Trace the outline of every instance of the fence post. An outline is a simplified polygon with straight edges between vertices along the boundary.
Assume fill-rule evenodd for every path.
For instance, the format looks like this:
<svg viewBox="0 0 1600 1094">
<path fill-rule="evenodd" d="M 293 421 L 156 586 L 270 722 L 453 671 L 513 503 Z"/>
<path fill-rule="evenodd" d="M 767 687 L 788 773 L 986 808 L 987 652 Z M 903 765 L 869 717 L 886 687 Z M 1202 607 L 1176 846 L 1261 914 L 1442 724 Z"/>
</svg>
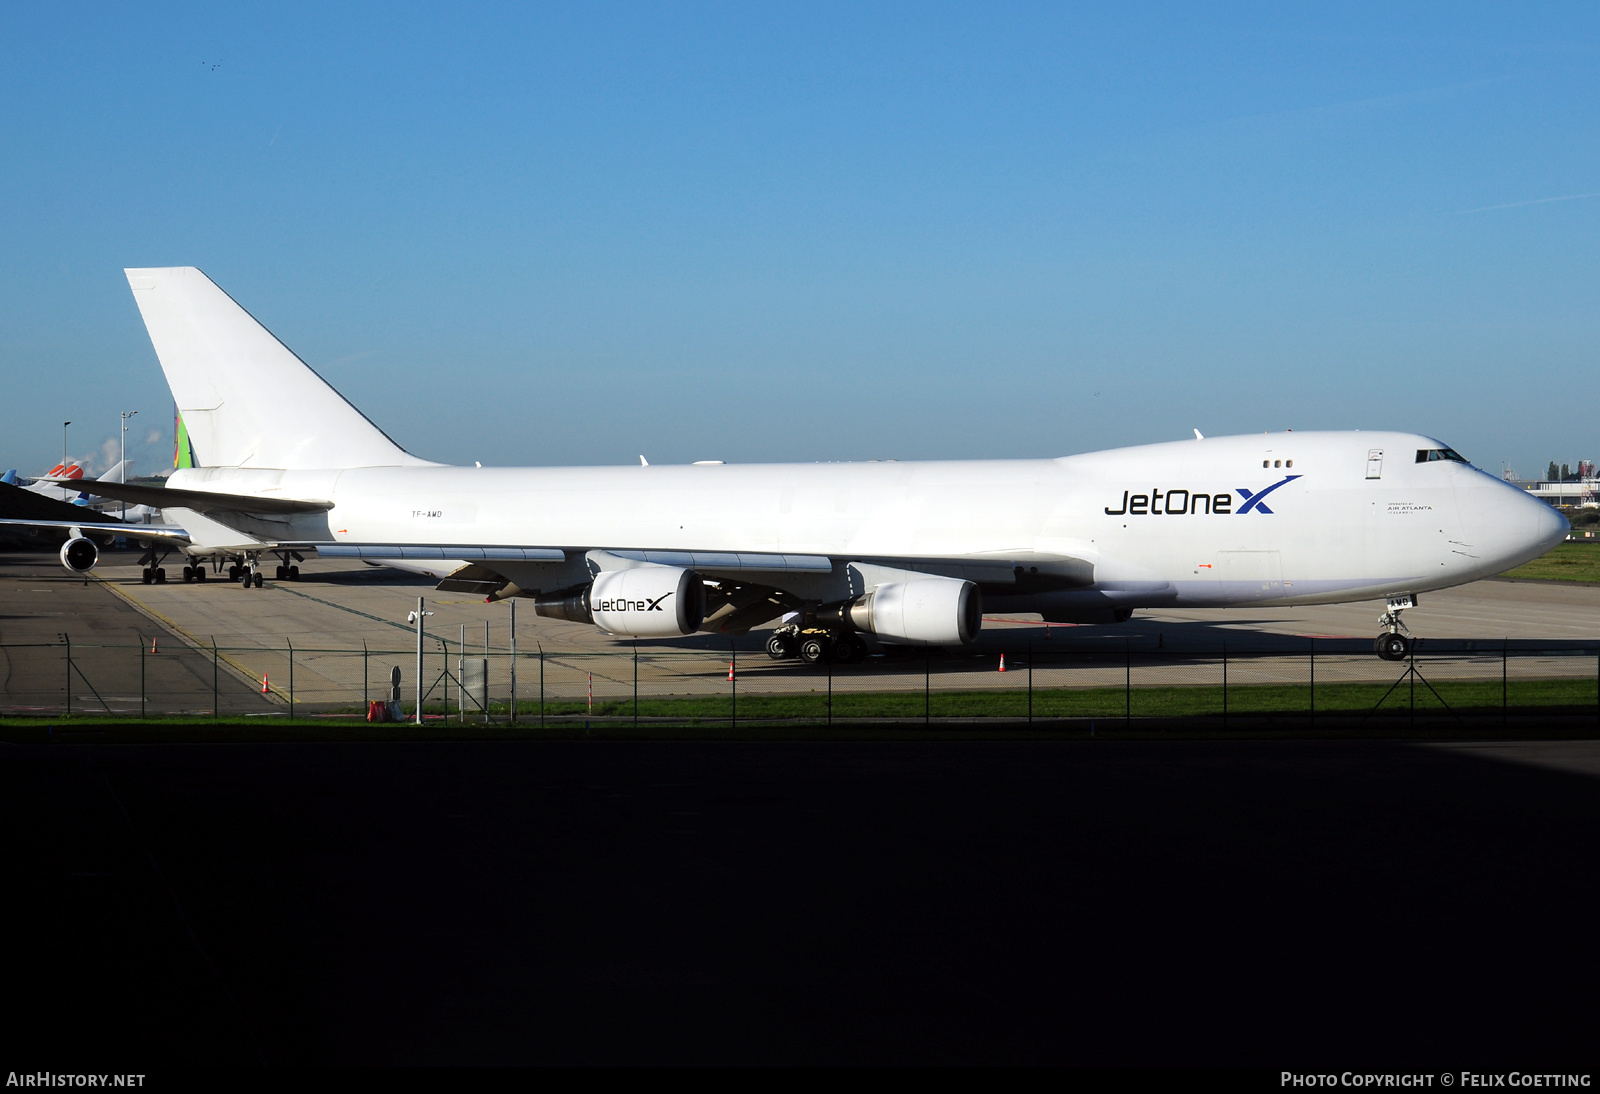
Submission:
<svg viewBox="0 0 1600 1094">
<path fill-rule="evenodd" d="M 539 652 L 539 716 L 541 729 L 545 728 L 545 661 L 541 643 L 537 643 Z"/>
<path fill-rule="evenodd" d="M 73 669 L 70 636 L 63 631 L 62 637 L 65 644 L 66 656 L 66 674 L 65 678 L 66 696 L 66 714 L 70 716 L 72 712 L 72 686 L 71 682 Z"/>
<path fill-rule="evenodd" d="M 925 726 L 931 725 L 931 651 L 930 647 L 924 647 L 925 659 Z"/>
<path fill-rule="evenodd" d="M 1031 728 L 1033 721 L 1033 647 L 1031 634 L 1028 643 L 1028 662 L 1027 685 L 1028 690 L 1027 709 L 1028 724 Z"/>
<path fill-rule="evenodd" d="M 141 719 L 146 718 L 146 658 L 141 633 L 139 637 L 140 659 L 141 693 L 140 697 L 141 709 Z"/>
<path fill-rule="evenodd" d="M 515 723 L 517 715 L 517 658 L 515 608 L 516 598 L 512 597 L 508 600 L 510 616 L 509 673 L 510 683 L 510 722 Z"/>
<path fill-rule="evenodd" d="M 369 654 L 367 641 L 364 637 L 363 642 L 363 709 L 370 708 L 370 700 L 368 670 Z"/>
<path fill-rule="evenodd" d="M 219 656 L 214 636 L 212 636 L 213 654 L 213 713 L 214 721 L 220 721 L 219 684 Z"/>
<path fill-rule="evenodd" d="M 1125 637 L 1125 729 L 1131 729 L 1131 641 Z"/>
<path fill-rule="evenodd" d="M 737 656 L 736 645 L 730 638 L 730 672 L 729 676 L 731 687 L 731 728 L 737 729 L 737 693 L 736 660 Z"/>
<path fill-rule="evenodd" d="M 1314 728 L 1315 721 L 1315 637 L 1309 639 L 1310 645 L 1310 695 L 1309 700 L 1310 724 Z"/>
<path fill-rule="evenodd" d="M 1224 729 L 1228 728 L 1229 715 L 1228 698 L 1228 657 L 1225 639 L 1222 645 L 1222 698 Z"/>
<path fill-rule="evenodd" d="M 1507 675 L 1508 637 L 1502 642 L 1502 728 L 1507 724 L 1508 714 L 1508 684 Z"/>
<path fill-rule="evenodd" d="M 633 644 L 633 727 L 638 728 L 639 718 L 638 679 L 638 659 L 637 640 Z"/>
<path fill-rule="evenodd" d="M 825 659 L 826 674 L 827 682 L 827 725 L 831 729 L 832 721 L 832 676 L 831 659 Z"/>
</svg>

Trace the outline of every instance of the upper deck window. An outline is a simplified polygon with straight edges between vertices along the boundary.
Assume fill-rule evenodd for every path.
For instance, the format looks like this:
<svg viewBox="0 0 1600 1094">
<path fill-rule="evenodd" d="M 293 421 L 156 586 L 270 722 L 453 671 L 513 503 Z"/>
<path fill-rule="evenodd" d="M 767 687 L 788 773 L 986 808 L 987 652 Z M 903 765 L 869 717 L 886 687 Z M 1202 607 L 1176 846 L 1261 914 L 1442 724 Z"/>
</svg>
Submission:
<svg viewBox="0 0 1600 1094">
<path fill-rule="evenodd" d="M 1425 449 L 1416 451 L 1416 462 L 1421 463 L 1439 461 L 1449 461 L 1467 463 L 1464 457 L 1451 449 Z"/>
</svg>

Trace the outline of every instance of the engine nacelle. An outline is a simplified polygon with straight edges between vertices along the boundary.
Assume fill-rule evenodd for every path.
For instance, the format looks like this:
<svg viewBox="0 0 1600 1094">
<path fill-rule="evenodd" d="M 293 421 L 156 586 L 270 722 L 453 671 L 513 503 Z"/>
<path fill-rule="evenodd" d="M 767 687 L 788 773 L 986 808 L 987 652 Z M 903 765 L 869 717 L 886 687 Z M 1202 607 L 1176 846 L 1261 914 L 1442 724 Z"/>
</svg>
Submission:
<svg viewBox="0 0 1600 1094">
<path fill-rule="evenodd" d="M 975 638 L 982 625 L 982 593 L 973 582 L 953 578 L 930 576 L 906 581 L 885 583 L 848 602 L 841 614 L 855 628 L 895 641 L 918 645 L 942 645 L 967 644 Z"/>
<path fill-rule="evenodd" d="M 696 632 L 704 618 L 706 603 L 703 580 L 694 570 L 661 566 L 643 566 L 599 573 L 591 584 L 575 591 L 535 597 L 535 613 L 546 617 L 591 623 L 610 634 L 636 638 L 684 636 Z"/>
<path fill-rule="evenodd" d="M 63 545 L 60 551 L 60 560 L 67 569 L 75 573 L 83 573 L 93 568 L 98 559 L 98 549 L 92 541 L 81 536 L 68 539 Z"/>
</svg>

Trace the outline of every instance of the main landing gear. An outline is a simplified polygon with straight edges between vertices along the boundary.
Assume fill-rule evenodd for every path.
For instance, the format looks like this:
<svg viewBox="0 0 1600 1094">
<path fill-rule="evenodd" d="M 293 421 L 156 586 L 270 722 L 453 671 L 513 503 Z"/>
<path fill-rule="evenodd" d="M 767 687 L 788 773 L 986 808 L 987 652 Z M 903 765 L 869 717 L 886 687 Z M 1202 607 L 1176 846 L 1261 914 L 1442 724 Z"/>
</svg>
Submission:
<svg viewBox="0 0 1600 1094">
<path fill-rule="evenodd" d="M 868 652 L 866 644 L 853 632 L 840 630 L 803 629 L 795 624 L 787 624 L 776 629 L 766 642 L 766 651 L 773 660 L 799 659 L 807 664 L 816 664 L 825 660 L 843 664 L 853 663 L 864 659 Z"/>
<path fill-rule="evenodd" d="M 1391 661 L 1404 661 L 1410 655 L 1414 641 L 1401 618 L 1401 612 L 1418 604 L 1417 598 L 1411 595 L 1388 598 L 1385 611 L 1380 617 L 1380 622 L 1386 629 L 1374 639 L 1374 648 L 1379 657 Z"/>
<path fill-rule="evenodd" d="M 280 551 L 276 553 L 280 561 L 275 571 L 275 580 L 282 581 L 298 581 L 300 577 L 300 571 L 297 562 L 304 561 L 304 557 L 296 551 Z"/>
<path fill-rule="evenodd" d="M 140 560 L 142 566 L 141 577 L 142 584 L 166 584 L 166 571 L 161 564 L 171 552 L 170 548 L 160 548 L 155 544 L 150 544 Z"/>
<path fill-rule="evenodd" d="M 229 566 L 227 572 L 228 580 L 241 583 L 244 588 L 261 588 L 263 583 L 263 576 L 259 569 L 259 557 L 251 556 L 246 559 L 234 563 Z"/>
</svg>

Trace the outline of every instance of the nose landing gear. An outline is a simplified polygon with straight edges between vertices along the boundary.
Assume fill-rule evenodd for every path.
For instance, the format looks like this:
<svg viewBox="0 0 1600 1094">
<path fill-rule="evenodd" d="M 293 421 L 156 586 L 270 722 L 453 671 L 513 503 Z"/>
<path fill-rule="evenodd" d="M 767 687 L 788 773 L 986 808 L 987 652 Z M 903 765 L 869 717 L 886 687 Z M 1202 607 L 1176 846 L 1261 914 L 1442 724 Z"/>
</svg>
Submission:
<svg viewBox="0 0 1600 1094">
<path fill-rule="evenodd" d="M 1380 658 L 1392 661 L 1403 661 L 1409 656 L 1413 643 L 1409 630 L 1401 618 L 1401 612 L 1418 604 L 1417 597 L 1409 595 L 1388 598 L 1386 609 L 1378 621 L 1386 628 L 1374 641 L 1374 649 Z"/>
</svg>

